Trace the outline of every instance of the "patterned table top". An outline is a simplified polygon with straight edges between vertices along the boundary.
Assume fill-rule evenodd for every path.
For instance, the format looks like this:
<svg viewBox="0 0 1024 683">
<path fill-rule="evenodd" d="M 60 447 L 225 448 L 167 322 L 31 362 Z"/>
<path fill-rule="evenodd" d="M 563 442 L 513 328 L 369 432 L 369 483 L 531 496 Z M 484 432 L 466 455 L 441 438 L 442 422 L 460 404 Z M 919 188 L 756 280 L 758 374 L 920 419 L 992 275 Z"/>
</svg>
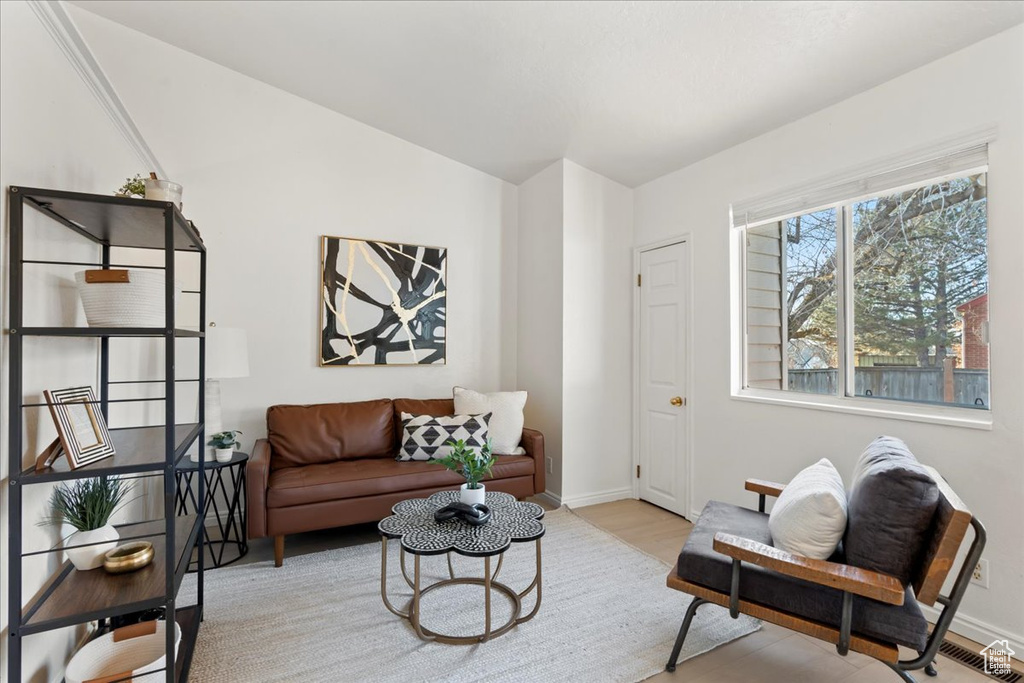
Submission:
<svg viewBox="0 0 1024 683">
<path fill-rule="evenodd" d="M 459 500 L 459 491 L 441 491 L 425 499 L 411 499 L 397 503 L 392 509 L 393 514 L 378 523 L 378 531 L 387 538 L 400 538 L 403 549 L 416 555 L 436 555 L 453 551 L 464 556 L 481 557 L 498 555 L 508 549 L 512 542 L 524 542 L 536 540 L 545 534 L 543 521 L 544 509 L 535 503 L 517 501 L 514 496 L 501 492 L 486 492 L 486 503 L 492 510 L 491 520 L 483 526 L 472 526 L 456 518 L 440 523 L 434 521 L 433 514 L 437 510 Z"/>
</svg>

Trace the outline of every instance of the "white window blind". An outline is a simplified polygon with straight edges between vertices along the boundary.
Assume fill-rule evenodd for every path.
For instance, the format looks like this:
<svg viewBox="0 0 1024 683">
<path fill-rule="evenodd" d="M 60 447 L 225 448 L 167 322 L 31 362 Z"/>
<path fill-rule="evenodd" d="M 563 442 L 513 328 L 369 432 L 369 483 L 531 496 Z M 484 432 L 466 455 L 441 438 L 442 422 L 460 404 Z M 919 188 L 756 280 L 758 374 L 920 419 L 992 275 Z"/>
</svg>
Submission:
<svg viewBox="0 0 1024 683">
<path fill-rule="evenodd" d="M 803 184 L 797 188 L 735 203 L 732 207 L 733 227 L 741 227 L 779 220 L 819 208 L 890 191 L 894 189 L 951 174 L 985 168 L 988 163 L 988 140 L 992 137 L 985 135 L 980 142 L 977 138 L 968 145 L 952 151 L 933 150 L 877 164 L 814 183 Z"/>
</svg>

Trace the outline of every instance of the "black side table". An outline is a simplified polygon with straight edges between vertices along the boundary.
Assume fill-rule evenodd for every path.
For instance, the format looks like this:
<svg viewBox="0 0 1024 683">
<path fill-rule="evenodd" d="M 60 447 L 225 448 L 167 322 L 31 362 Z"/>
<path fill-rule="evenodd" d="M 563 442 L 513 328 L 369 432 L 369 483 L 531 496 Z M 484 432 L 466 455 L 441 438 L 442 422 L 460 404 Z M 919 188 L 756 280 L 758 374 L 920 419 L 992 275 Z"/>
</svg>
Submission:
<svg viewBox="0 0 1024 683">
<path fill-rule="evenodd" d="M 247 529 L 247 518 L 244 508 L 246 497 L 246 464 L 250 455 L 235 451 L 230 461 L 222 463 L 212 459 L 205 462 L 205 475 L 206 483 L 205 498 L 207 517 L 212 515 L 220 532 L 219 538 L 211 538 L 207 533 L 204 545 L 209 551 L 209 560 L 205 568 L 217 568 L 235 562 L 248 552 Z M 177 484 L 176 505 L 178 515 L 195 514 L 198 509 L 197 501 L 198 487 L 197 475 L 199 463 L 183 457 L 176 469 Z M 188 571 L 197 570 L 197 560 L 193 558 Z M 221 510 L 226 505 L 226 514 L 222 515 Z M 225 552 L 230 546 L 231 550 L 225 557 Z M 225 482 L 225 472 L 228 476 Z"/>
</svg>

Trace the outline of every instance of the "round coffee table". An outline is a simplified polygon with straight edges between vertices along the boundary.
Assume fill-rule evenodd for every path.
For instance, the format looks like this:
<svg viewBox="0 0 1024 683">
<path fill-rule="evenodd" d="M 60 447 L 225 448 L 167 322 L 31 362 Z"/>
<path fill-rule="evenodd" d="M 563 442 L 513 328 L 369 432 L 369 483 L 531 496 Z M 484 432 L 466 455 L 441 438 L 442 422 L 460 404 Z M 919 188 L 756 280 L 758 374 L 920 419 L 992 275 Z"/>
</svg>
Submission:
<svg viewBox="0 0 1024 683">
<path fill-rule="evenodd" d="M 491 508 L 492 517 L 486 525 L 475 527 L 456 519 L 438 523 L 433 517 L 435 511 L 459 499 L 459 491 L 442 491 L 423 499 L 413 499 L 400 502 L 392 508 L 393 514 L 377 524 L 382 539 L 381 592 L 383 602 L 389 611 L 410 621 L 418 637 L 424 640 L 452 644 L 475 644 L 499 636 L 535 616 L 541 604 L 541 539 L 545 532 L 543 521 L 544 509 L 537 504 L 517 501 L 513 496 L 502 492 L 486 492 L 486 504 Z M 481 633 L 469 636 L 455 636 L 438 633 L 421 626 L 420 601 L 424 594 L 442 587 L 461 584 L 480 585 L 484 587 L 485 630 Z M 507 585 L 496 581 L 505 553 L 513 543 L 523 543 L 535 541 L 536 567 L 535 577 L 527 588 L 518 593 Z M 400 539 L 400 562 L 403 577 L 414 593 L 406 612 L 395 608 L 388 598 L 387 587 L 388 543 L 389 539 Z M 420 556 L 448 554 L 449 577 L 421 588 Z M 451 560 L 452 551 L 463 556 L 484 558 L 483 577 L 456 577 Z M 496 628 L 491 625 L 491 589 L 502 592 L 512 602 L 512 615 L 506 623 Z M 522 617 L 522 599 L 536 589 L 536 602 L 530 613 Z M 406 552 L 414 556 L 413 578 L 408 577 L 405 561 Z M 498 556 L 496 569 L 491 574 L 491 558 Z"/>
</svg>

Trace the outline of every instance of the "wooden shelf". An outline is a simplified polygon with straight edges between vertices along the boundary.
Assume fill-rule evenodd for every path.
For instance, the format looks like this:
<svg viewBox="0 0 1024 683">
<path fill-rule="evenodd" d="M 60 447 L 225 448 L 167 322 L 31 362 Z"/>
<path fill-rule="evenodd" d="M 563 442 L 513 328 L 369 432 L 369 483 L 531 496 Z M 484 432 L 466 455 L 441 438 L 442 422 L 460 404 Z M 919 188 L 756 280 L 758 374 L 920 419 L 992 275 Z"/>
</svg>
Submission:
<svg viewBox="0 0 1024 683">
<path fill-rule="evenodd" d="M 152 533 L 145 539 L 153 543 L 155 555 L 153 562 L 143 569 L 126 574 L 112 575 L 101 569 L 86 571 L 76 571 L 68 560 L 64 564 L 52 580 L 30 603 L 23 612 L 22 631 L 25 635 L 162 606 L 167 603 L 165 576 L 166 544 L 164 533 L 164 519 L 121 526 L 126 535 L 137 536 Z M 175 545 L 175 595 L 186 572 L 201 522 L 196 515 L 175 517 L 174 523 Z"/>
<path fill-rule="evenodd" d="M 168 465 L 165 454 L 165 428 L 160 426 L 111 429 L 110 433 L 116 455 L 70 471 L 66 458 L 60 457 L 51 468 L 38 472 L 31 468 L 20 472 L 20 483 L 25 485 L 63 480 L 87 478 L 145 472 L 157 472 L 165 469 Z M 174 440 L 175 445 L 174 464 L 178 462 L 188 449 L 198 438 L 202 425 L 197 423 L 175 425 Z"/>
<path fill-rule="evenodd" d="M 23 195 L 28 204 L 80 234 L 98 243 L 112 246 L 157 249 L 165 249 L 165 212 L 170 209 L 175 224 L 174 237 L 174 250 L 204 251 L 201 237 L 176 206 L 170 202 L 22 187 L 11 189 Z"/>
</svg>

